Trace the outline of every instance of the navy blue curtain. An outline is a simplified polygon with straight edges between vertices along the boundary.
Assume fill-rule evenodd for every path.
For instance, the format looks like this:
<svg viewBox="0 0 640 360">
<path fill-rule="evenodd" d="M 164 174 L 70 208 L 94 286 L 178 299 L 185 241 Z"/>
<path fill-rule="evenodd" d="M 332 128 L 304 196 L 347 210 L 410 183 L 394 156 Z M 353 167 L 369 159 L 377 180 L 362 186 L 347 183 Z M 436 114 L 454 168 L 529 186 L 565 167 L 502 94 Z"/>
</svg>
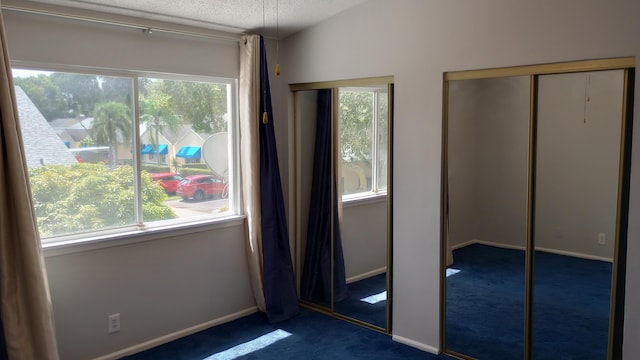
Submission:
<svg viewBox="0 0 640 360">
<path fill-rule="evenodd" d="M 332 190 L 332 182 L 335 189 L 336 180 L 331 171 L 333 166 L 331 146 L 332 131 L 331 112 L 331 89 L 327 89 L 318 91 L 318 113 L 316 131 L 311 198 L 303 272 L 301 287 L 301 299 L 323 304 L 330 303 L 331 299 L 331 275 L 332 271 L 331 260 L 331 219 L 333 218 L 334 225 L 333 230 L 333 273 L 334 301 L 339 301 L 347 297 L 347 291 L 344 259 L 341 241 L 341 234 L 337 208 L 337 195 Z"/>
<path fill-rule="evenodd" d="M 269 82 L 267 61 L 263 38 L 261 36 L 260 41 L 261 89 L 260 114 L 267 113 L 268 117 L 266 123 L 260 119 L 255 119 L 261 122 L 259 133 L 260 147 L 260 187 L 261 193 L 262 235 L 264 287 L 266 314 L 270 322 L 276 322 L 288 319 L 296 315 L 299 311 L 295 278 L 291 257 L 278 160 L 273 123 L 273 115 Z"/>
</svg>

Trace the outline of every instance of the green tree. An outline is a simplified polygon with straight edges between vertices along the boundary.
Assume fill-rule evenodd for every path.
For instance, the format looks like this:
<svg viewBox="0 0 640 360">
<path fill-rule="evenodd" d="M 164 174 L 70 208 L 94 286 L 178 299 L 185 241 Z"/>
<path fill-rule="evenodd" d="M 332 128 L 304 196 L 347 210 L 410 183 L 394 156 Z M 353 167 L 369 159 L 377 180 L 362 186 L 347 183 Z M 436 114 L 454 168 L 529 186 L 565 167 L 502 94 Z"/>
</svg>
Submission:
<svg viewBox="0 0 640 360">
<path fill-rule="evenodd" d="M 133 168 L 129 166 L 121 166 L 112 170 L 100 164 L 80 163 L 72 166 L 52 165 L 31 169 L 30 179 L 35 212 L 40 233 L 44 236 L 58 235 L 82 231 L 101 230 L 106 228 L 133 224 L 135 220 L 135 196 L 133 182 Z M 175 218 L 175 214 L 165 203 L 167 196 L 161 186 L 152 180 L 148 173 L 142 172 L 142 183 L 143 216 L 145 221 L 154 221 Z"/>
<path fill-rule="evenodd" d="M 65 99 L 60 89 L 51 80 L 48 75 L 42 74 L 35 76 L 14 79 L 14 83 L 22 88 L 27 95 L 45 118 L 48 121 L 68 116 L 67 110 L 68 110 Z"/>
<path fill-rule="evenodd" d="M 113 101 L 123 103 L 129 106 L 132 102 L 132 84 L 131 79 L 119 77 L 114 77 L 102 76 L 98 78 L 101 85 L 102 95 L 102 101 L 107 102 Z"/>
<path fill-rule="evenodd" d="M 81 148 L 82 147 L 92 147 L 96 145 L 96 143 L 94 139 L 92 137 L 88 136 L 81 140 L 79 144 Z"/>
<path fill-rule="evenodd" d="M 342 158 L 348 161 L 370 160 L 372 148 L 372 140 L 371 135 L 373 123 L 374 105 L 373 92 L 347 91 L 341 91 L 339 108 L 340 112 L 340 139 Z"/>
<path fill-rule="evenodd" d="M 145 86 L 145 94 L 141 94 L 139 102 L 141 114 L 140 121 L 146 125 L 149 130 L 149 140 L 156 154 L 158 153 L 160 132 L 170 131 L 175 134 L 180 128 L 182 124 L 182 118 L 176 114 L 171 103 L 171 96 L 164 91 L 161 80 L 157 80 Z M 160 164 L 160 157 L 157 155 L 157 163 Z"/>
<path fill-rule="evenodd" d="M 171 98 L 170 101 L 172 108 L 178 113 L 184 117 L 185 122 L 192 124 L 193 128 L 196 132 L 211 134 L 214 133 L 227 131 L 227 122 L 224 117 L 227 112 L 227 84 L 222 84 L 187 81 L 164 80 L 161 85 L 165 93 L 169 94 Z"/>
<path fill-rule="evenodd" d="M 118 155 L 117 151 L 118 143 L 129 142 L 131 138 L 132 122 L 129 112 L 129 107 L 122 103 L 115 102 L 97 103 L 94 113 L 94 118 L 91 129 L 91 136 L 98 145 L 105 145 L 111 147 L 113 154 L 113 165 L 117 164 Z"/>
<path fill-rule="evenodd" d="M 51 80 L 60 90 L 67 105 L 68 112 L 73 116 L 77 116 L 82 114 L 88 116 L 92 116 L 96 104 L 103 101 L 102 90 L 97 76 L 93 75 L 66 73 L 56 72 L 49 76 Z"/>
</svg>

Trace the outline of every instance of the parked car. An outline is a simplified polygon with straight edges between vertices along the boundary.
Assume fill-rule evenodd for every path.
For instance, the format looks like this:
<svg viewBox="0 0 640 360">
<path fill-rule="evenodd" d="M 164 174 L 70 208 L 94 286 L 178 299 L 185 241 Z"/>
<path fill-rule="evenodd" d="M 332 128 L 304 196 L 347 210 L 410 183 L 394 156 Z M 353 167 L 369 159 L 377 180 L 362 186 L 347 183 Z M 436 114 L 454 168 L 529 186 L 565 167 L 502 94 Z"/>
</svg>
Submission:
<svg viewBox="0 0 640 360">
<path fill-rule="evenodd" d="M 185 177 L 178 185 L 176 192 L 176 194 L 184 199 L 192 198 L 197 201 L 201 201 L 208 197 L 222 198 L 228 196 L 228 190 L 226 182 L 224 180 L 213 175 L 191 175 Z"/>
<path fill-rule="evenodd" d="M 166 193 L 170 195 L 175 194 L 179 183 L 183 180 L 183 177 L 175 173 L 155 173 L 151 174 L 153 181 L 157 182 L 162 186 Z"/>
</svg>

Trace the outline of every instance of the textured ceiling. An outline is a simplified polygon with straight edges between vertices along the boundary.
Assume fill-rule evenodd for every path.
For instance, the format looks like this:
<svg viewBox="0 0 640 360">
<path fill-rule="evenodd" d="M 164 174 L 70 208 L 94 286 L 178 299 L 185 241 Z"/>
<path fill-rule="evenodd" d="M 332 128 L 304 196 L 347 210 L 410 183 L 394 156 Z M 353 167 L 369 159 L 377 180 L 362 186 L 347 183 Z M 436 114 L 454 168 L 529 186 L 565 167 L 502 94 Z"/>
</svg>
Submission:
<svg viewBox="0 0 640 360">
<path fill-rule="evenodd" d="M 259 33 L 271 38 L 284 38 L 303 29 L 314 25 L 332 16 L 362 3 L 368 0 L 180 0 L 45 0 L 31 0 L 36 2 L 104 12 L 113 14 L 133 16 L 146 19 L 163 21 L 236 33 Z"/>
</svg>

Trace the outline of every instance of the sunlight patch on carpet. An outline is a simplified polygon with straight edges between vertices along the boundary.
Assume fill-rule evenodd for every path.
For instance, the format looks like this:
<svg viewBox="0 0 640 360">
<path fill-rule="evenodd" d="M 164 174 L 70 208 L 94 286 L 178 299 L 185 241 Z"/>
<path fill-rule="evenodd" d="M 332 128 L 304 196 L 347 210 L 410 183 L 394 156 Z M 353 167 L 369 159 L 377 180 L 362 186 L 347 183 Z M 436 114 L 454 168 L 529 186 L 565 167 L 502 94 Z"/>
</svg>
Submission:
<svg viewBox="0 0 640 360">
<path fill-rule="evenodd" d="M 375 294 L 361 299 L 359 300 L 370 304 L 375 304 L 379 302 L 384 301 L 387 299 L 387 292 L 386 290 L 382 292 L 377 294 Z"/>
<path fill-rule="evenodd" d="M 452 275 L 454 275 L 460 272 L 461 270 L 451 268 L 447 268 L 446 271 L 446 277 L 448 277 Z"/>
<path fill-rule="evenodd" d="M 232 360 L 262 349 L 292 335 L 292 333 L 279 329 L 261 336 L 255 339 L 242 344 L 240 344 L 229 349 L 212 355 L 202 360 Z"/>
</svg>

